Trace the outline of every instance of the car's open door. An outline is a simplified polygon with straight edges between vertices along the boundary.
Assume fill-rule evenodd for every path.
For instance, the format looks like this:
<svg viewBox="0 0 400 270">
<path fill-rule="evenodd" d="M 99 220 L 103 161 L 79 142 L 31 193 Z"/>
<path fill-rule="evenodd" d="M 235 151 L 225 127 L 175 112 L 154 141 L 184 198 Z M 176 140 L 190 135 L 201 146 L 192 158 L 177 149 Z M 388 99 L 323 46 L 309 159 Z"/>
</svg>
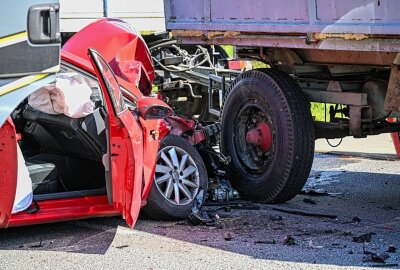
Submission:
<svg viewBox="0 0 400 270">
<path fill-rule="evenodd" d="M 111 172 L 111 179 L 108 179 L 107 192 L 115 208 L 119 210 L 129 226 L 133 227 L 137 219 L 141 206 L 141 197 L 143 173 L 143 133 L 134 112 L 127 109 L 118 83 L 113 72 L 107 63 L 98 52 L 89 48 L 89 56 L 101 85 L 104 95 L 107 110 L 109 126 L 108 132 L 109 136 L 109 161 L 110 167 L 105 170 Z"/>
<path fill-rule="evenodd" d="M 10 117 L 0 126 L 0 196 L 0 228 L 7 227 L 8 223 L 13 207 L 17 184 L 17 144 L 16 140 L 15 127 Z"/>
</svg>

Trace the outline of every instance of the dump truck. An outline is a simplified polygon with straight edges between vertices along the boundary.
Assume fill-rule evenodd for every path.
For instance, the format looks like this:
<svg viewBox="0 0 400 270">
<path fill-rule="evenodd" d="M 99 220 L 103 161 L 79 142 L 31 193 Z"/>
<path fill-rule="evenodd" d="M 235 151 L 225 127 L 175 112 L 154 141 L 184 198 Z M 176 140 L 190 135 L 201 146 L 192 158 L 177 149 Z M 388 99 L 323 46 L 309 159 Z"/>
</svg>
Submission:
<svg viewBox="0 0 400 270">
<path fill-rule="evenodd" d="M 400 116 L 400 2 L 396 0 L 350 0 L 346 1 L 332 0 L 200 0 L 196 1 L 178 0 L 164 0 L 166 28 L 179 46 L 204 46 L 231 45 L 236 46 L 236 58 L 257 60 L 267 64 L 268 68 L 247 70 L 236 75 L 214 67 L 212 74 L 203 74 L 204 83 L 211 82 L 206 93 L 194 95 L 208 101 L 202 103 L 211 114 L 221 121 L 222 126 L 220 150 L 222 155 L 231 159 L 225 170 L 229 180 L 244 198 L 259 202 L 283 202 L 291 199 L 300 192 L 309 175 L 313 161 L 315 139 L 322 138 L 330 139 L 351 136 L 358 138 L 384 133 L 400 131 L 400 122 L 390 122 L 386 119 Z M 326 109 L 324 119 L 315 119 L 310 112 L 311 103 L 322 103 Z M 196 81 L 192 74 L 198 66 L 194 65 L 185 70 L 169 70 Z M 176 55 L 171 54 L 160 63 L 166 68 L 177 59 Z M 212 84 L 217 81 L 219 88 Z"/>
</svg>

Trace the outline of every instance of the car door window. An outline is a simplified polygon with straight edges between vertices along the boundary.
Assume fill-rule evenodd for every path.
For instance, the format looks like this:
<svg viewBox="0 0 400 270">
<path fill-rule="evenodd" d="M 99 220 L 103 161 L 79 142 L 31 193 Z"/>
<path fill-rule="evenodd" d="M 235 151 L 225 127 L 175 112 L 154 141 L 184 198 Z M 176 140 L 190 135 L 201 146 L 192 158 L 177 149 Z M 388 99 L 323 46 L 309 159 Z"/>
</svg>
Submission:
<svg viewBox="0 0 400 270">
<path fill-rule="evenodd" d="M 91 50 L 93 58 L 101 73 L 110 96 L 111 102 L 113 103 L 113 107 L 116 114 L 117 115 L 119 114 L 126 109 L 126 104 L 125 106 L 124 98 L 122 94 L 118 83 L 112 71 L 109 67 L 107 63 L 96 51 L 92 50 Z"/>
<path fill-rule="evenodd" d="M 58 77 L 63 77 L 64 75 L 71 76 L 77 79 L 78 82 L 85 82 L 91 88 L 92 92 L 90 98 L 93 103 L 97 104 L 97 102 L 100 102 L 100 104 L 104 104 L 104 98 L 100 89 L 100 86 L 98 81 L 96 77 L 91 76 L 80 70 L 77 70 L 73 68 L 63 65 L 61 67 L 60 73 L 57 74 Z"/>
</svg>

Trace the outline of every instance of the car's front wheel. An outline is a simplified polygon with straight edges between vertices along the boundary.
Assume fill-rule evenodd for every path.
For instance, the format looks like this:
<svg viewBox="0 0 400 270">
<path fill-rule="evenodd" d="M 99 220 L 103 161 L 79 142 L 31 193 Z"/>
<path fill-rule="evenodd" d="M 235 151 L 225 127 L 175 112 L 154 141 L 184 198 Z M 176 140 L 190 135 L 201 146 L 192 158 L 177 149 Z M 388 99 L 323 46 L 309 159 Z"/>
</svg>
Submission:
<svg viewBox="0 0 400 270">
<path fill-rule="evenodd" d="M 148 217 L 158 220 L 163 220 L 180 219 L 188 217 L 195 201 L 196 197 L 201 190 L 207 190 L 208 182 L 207 172 L 203 160 L 197 151 L 188 141 L 181 137 L 172 135 L 168 135 L 161 141 L 157 159 L 154 178 L 154 182 L 149 194 L 146 207 L 143 210 Z"/>
</svg>

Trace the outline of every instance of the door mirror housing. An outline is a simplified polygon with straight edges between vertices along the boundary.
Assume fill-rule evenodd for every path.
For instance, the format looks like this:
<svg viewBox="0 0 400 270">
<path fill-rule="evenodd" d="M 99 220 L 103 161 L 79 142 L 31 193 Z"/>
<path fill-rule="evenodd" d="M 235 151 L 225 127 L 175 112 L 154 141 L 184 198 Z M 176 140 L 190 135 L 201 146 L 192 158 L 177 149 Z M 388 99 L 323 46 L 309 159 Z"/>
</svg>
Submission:
<svg viewBox="0 0 400 270">
<path fill-rule="evenodd" d="M 138 108 L 140 116 L 145 119 L 163 119 L 171 115 L 172 113 L 172 109 L 166 104 L 160 100 L 153 98 L 143 98 L 138 101 Z"/>
</svg>

